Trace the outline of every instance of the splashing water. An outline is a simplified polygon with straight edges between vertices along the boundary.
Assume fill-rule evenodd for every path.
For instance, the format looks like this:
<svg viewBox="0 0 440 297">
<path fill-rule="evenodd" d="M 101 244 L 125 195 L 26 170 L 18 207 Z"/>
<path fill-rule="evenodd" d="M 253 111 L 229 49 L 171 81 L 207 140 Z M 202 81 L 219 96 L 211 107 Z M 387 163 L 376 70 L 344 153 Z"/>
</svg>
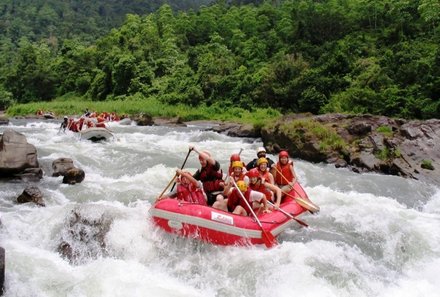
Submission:
<svg viewBox="0 0 440 297">
<path fill-rule="evenodd" d="M 111 127 L 117 139 L 106 143 L 94 143 L 82 140 L 69 133 L 58 133 L 59 123 L 55 121 L 13 120 L 9 126 L 0 126 L 0 134 L 8 127 L 24 134 L 37 149 L 39 162 L 45 173 L 43 179 L 35 184 L 43 191 L 46 208 L 28 204 L 16 204 L 16 197 L 24 190 L 25 184 L 0 181 L 0 245 L 6 249 L 5 297 L 86 296 L 294 296 L 438 296 L 440 284 L 437 280 L 440 268 L 440 192 L 437 186 L 397 177 L 372 174 L 355 174 L 347 170 L 295 160 L 297 174 L 308 195 L 322 209 L 318 215 L 307 214 L 301 218 L 309 223 L 309 228 L 293 227 L 279 236 L 280 245 L 270 250 L 259 247 L 219 247 L 166 234 L 152 225 L 148 217 L 148 209 L 181 165 L 191 144 L 210 151 L 226 171 L 230 155 L 243 149 L 241 156 L 247 162 L 255 158 L 255 149 L 262 144 L 260 139 L 233 138 L 204 130 L 197 126 L 186 128 L 124 126 L 115 124 Z M 61 183 L 62 177 L 51 177 L 51 163 L 59 157 L 73 158 L 75 166 L 83 169 L 87 176 L 81 184 L 67 185 Z M 68 243 L 76 257 L 76 262 L 70 262 L 61 255 L 58 248 L 63 241 Z M 200 166 L 195 154 L 191 154 L 185 167 L 193 172 Z M 107 228 L 103 237 L 94 224 Z M 82 217 L 72 228 L 76 213 Z"/>
</svg>

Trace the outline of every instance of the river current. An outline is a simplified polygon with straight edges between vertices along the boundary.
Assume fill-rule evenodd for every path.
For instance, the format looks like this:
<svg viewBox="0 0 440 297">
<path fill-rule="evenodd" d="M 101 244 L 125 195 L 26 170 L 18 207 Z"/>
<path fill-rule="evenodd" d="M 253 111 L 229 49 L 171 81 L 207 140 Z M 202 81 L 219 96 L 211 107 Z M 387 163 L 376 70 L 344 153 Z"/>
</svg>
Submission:
<svg viewBox="0 0 440 297">
<path fill-rule="evenodd" d="M 318 215 L 306 214 L 300 218 L 311 227 L 294 226 L 279 236 L 279 245 L 269 250 L 261 246 L 243 247 L 224 247 L 207 244 L 166 234 L 152 225 L 148 212 L 157 195 L 163 190 L 185 158 L 189 145 L 211 152 L 226 171 L 230 155 L 243 149 L 241 156 L 246 163 L 256 157 L 255 149 L 263 144 L 260 139 L 235 138 L 204 130 L 205 126 L 177 127 L 142 126 L 111 124 L 116 138 L 111 142 L 97 143 L 79 139 L 71 133 L 58 133 L 60 122 L 51 120 L 12 120 L 8 126 L 0 126 L 0 134 L 8 127 L 24 134 L 29 142 L 37 148 L 39 162 L 45 174 L 37 184 L 43 193 L 46 207 L 15 203 L 26 184 L 0 181 L 0 244 L 6 251 L 5 297 L 49 297 L 204 296 L 272 296 L 331 297 L 440 296 L 440 191 L 438 186 L 398 177 L 375 174 L 358 174 L 331 166 L 294 160 L 299 180 L 308 195 L 322 209 Z M 96 241 L 76 242 L 80 251 L 77 263 L 71 264 L 56 251 L 61 240 L 69 236 L 69 218 L 73 210 L 89 218 L 106 216 L 112 223 L 105 237 L 105 251 L 98 247 Z M 73 158 L 75 166 L 85 171 L 85 181 L 75 185 L 62 185 L 62 177 L 52 177 L 51 162 L 60 157 Z M 193 172 L 199 167 L 197 156 L 192 152 L 184 168 Z M 69 238 L 74 245 L 75 238 Z"/>
</svg>

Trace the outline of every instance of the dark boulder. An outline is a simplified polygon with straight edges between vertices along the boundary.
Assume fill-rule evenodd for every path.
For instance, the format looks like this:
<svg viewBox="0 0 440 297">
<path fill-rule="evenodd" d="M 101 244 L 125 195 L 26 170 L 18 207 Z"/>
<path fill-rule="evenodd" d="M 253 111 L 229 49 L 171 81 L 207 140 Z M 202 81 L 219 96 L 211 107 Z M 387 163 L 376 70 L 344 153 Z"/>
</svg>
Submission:
<svg viewBox="0 0 440 297">
<path fill-rule="evenodd" d="M 260 131 L 259 131 L 252 125 L 248 124 L 226 123 L 220 123 L 219 125 L 213 126 L 210 130 L 220 133 L 226 134 L 233 137 L 249 137 L 254 138 L 259 137 Z"/>
<path fill-rule="evenodd" d="M 43 200 L 43 195 L 41 191 L 38 187 L 34 186 L 29 186 L 24 189 L 24 190 L 22 194 L 17 198 L 17 202 L 20 203 L 25 203 L 32 202 L 40 206 L 45 206 L 45 204 Z"/>
<path fill-rule="evenodd" d="M 59 176 L 63 176 L 63 181 L 61 182 L 68 184 L 73 184 L 80 183 L 84 180 L 85 176 L 85 172 L 81 169 L 75 167 L 73 163 L 73 160 L 69 158 L 60 158 L 53 161 L 52 166 L 53 171 L 52 176 L 56 177 Z"/>
<path fill-rule="evenodd" d="M 153 117 L 147 114 L 140 113 L 142 114 L 135 115 L 133 118 L 133 120 L 138 124 L 136 125 L 143 126 L 150 126 L 154 125 L 154 122 Z"/>
<path fill-rule="evenodd" d="M 80 183 L 84 180 L 85 176 L 85 172 L 81 169 L 77 168 L 72 168 L 68 170 L 67 171 L 65 174 L 62 182 L 66 184 L 73 184 Z"/>
</svg>

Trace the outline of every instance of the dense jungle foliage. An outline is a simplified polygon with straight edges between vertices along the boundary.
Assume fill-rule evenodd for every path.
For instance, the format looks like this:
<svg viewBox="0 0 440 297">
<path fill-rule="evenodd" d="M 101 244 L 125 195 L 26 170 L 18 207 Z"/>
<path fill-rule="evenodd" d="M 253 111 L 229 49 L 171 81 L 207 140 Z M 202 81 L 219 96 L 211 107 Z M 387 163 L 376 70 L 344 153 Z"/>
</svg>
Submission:
<svg viewBox="0 0 440 297">
<path fill-rule="evenodd" d="M 174 11 L 196 9 L 200 6 L 211 3 L 215 0 L 111 0 L 70 0 L 66 1 L 54 0 L 2 0 L 0 4 L 0 39 L 7 38 L 14 44 L 18 43 L 21 37 L 25 37 L 31 41 L 38 41 L 42 39 L 51 39 L 47 41 L 55 42 L 59 39 L 72 38 L 78 38 L 84 41 L 92 42 L 106 34 L 113 28 L 121 26 L 127 13 L 142 15 L 156 11 L 162 4 L 169 4 Z"/>
<path fill-rule="evenodd" d="M 35 40 L 35 35 L 21 37 L 18 41 L 3 34 L 0 46 L 0 105 L 51 100 L 58 97 L 76 95 L 96 101 L 111 100 L 157 100 L 165 104 L 178 104 L 216 106 L 223 109 L 235 106 L 251 110 L 255 107 L 270 107 L 286 112 L 340 112 L 380 114 L 388 116 L 421 119 L 440 118 L 440 4 L 438 0 L 288 0 L 284 1 L 262 1 L 258 4 L 234 5 L 227 1 L 220 1 L 196 10 L 176 11 L 169 5 L 162 5 L 157 11 L 146 15 L 128 14 L 123 24 L 91 43 L 87 39 L 51 36 Z M 101 15 L 92 15 L 89 22 L 98 26 Z M 65 23 L 64 31 L 75 28 L 74 24 Z M 39 28 L 46 28 L 50 23 L 42 22 Z M 11 31 L 11 26 L 3 22 L 2 26 Z M 141 1 L 121 1 L 128 5 Z"/>
</svg>

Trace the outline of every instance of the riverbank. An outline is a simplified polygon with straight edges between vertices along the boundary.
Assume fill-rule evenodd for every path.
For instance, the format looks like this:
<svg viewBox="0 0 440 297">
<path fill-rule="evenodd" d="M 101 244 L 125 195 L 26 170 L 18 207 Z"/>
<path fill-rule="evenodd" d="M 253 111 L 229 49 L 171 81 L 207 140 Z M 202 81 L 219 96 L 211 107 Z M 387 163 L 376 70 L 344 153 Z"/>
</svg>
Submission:
<svg viewBox="0 0 440 297">
<path fill-rule="evenodd" d="M 347 168 L 358 173 L 373 172 L 410 178 L 435 184 L 440 186 L 440 126 L 440 120 L 434 119 L 426 121 L 395 119 L 382 116 L 330 114 L 318 115 L 290 114 L 264 126 L 260 129 L 251 129 L 248 125 L 224 123 L 212 129 L 218 132 L 227 134 L 231 136 L 250 137 L 261 137 L 268 151 L 275 154 L 282 149 L 287 149 L 292 157 L 315 163 L 324 163 L 333 164 L 338 168 Z"/>
<path fill-rule="evenodd" d="M 239 121 L 231 115 L 226 119 L 212 115 L 206 119 L 186 115 L 182 116 L 172 113 L 172 116 L 152 116 L 148 113 L 133 113 L 129 117 L 140 125 L 177 126 L 199 125 L 203 122 L 210 123 L 205 126 L 214 131 L 236 137 L 242 137 L 261 138 L 269 152 L 276 153 L 283 149 L 288 150 L 292 158 L 302 159 L 310 162 L 334 164 L 338 168 L 347 168 L 357 173 L 373 172 L 410 178 L 440 185 L 440 150 L 440 120 L 416 121 L 388 118 L 383 116 L 328 114 L 315 116 L 308 114 L 291 114 L 283 116 L 276 116 L 269 113 L 263 118 L 261 110 L 257 117 L 250 114 Z M 252 117 L 253 121 L 245 122 Z M 199 112 L 195 111 L 193 115 Z"/>
</svg>

